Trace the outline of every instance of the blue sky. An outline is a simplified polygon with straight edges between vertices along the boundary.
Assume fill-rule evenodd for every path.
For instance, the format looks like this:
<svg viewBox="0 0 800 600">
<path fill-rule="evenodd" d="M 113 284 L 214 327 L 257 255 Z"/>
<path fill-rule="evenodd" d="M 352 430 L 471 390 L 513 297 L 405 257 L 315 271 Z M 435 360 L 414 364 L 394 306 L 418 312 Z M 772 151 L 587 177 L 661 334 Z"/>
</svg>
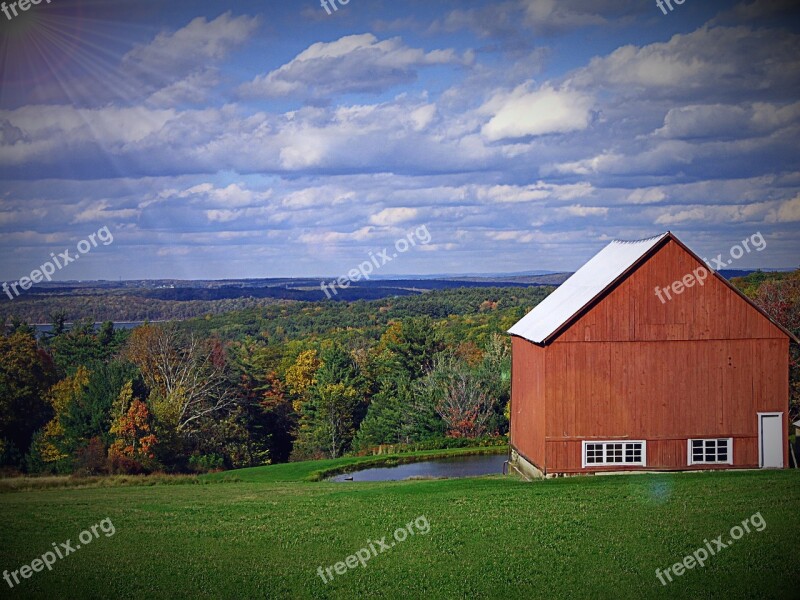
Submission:
<svg viewBox="0 0 800 600">
<path fill-rule="evenodd" d="M 729 1 L 689 0 L 665 15 L 652 0 L 513 0 L 493 2 L 351 0 L 329 16 L 316 0 L 260 2 L 46 0 L 10 20 L 0 13 L 0 277 L 13 281 L 105 226 L 113 233 L 114 243 L 94 249 L 57 273 L 57 279 L 218 278 L 340 275 L 424 224 L 432 239 L 387 265 L 381 275 L 576 269 L 611 239 L 641 239 L 670 229 L 701 255 L 715 256 L 760 231 L 767 248 L 741 257 L 732 267 L 797 267 L 800 247 L 800 28 L 792 0 Z"/>
</svg>

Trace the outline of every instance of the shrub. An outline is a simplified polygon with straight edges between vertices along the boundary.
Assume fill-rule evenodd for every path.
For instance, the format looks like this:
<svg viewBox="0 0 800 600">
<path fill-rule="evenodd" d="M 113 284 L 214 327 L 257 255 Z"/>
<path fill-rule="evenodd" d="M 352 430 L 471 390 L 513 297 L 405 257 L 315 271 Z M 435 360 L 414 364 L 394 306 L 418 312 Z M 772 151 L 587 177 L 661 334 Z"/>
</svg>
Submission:
<svg viewBox="0 0 800 600">
<path fill-rule="evenodd" d="M 141 462 L 129 457 L 112 451 L 109 455 L 109 461 L 112 474 L 118 474 L 137 475 L 144 474 L 147 470 Z"/>
<path fill-rule="evenodd" d="M 202 473 L 213 471 L 220 471 L 224 469 L 224 458 L 217 454 L 213 454 L 199 455 L 195 454 L 190 457 L 189 462 L 190 469 L 195 472 Z"/>
<path fill-rule="evenodd" d="M 108 473 L 108 463 L 105 446 L 99 437 L 93 437 L 86 446 L 77 451 L 73 474 L 79 476 L 84 476 L 104 474 Z"/>
</svg>

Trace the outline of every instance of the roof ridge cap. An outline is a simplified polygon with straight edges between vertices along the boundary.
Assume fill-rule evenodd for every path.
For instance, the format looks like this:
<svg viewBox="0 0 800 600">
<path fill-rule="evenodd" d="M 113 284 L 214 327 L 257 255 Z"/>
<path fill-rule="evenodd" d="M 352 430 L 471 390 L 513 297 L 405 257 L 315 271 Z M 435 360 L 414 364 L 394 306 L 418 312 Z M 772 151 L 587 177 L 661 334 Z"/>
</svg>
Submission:
<svg viewBox="0 0 800 600">
<path fill-rule="evenodd" d="M 624 244 L 636 244 L 641 243 L 648 242 L 665 237 L 670 234 L 670 232 L 667 232 L 646 238 L 635 240 L 625 240 L 615 239 L 611 241 L 611 243 Z"/>
</svg>

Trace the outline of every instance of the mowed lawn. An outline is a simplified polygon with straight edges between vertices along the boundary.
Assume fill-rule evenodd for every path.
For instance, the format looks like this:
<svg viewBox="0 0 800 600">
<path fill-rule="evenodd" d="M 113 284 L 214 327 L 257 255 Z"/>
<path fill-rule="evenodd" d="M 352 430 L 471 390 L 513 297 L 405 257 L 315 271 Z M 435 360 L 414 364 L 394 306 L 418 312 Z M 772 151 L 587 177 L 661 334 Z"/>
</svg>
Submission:
<svg viewBox="0 0 800 600">
<path fill-rule="evenodd" d="M 49 490 L 0 494 L 0 569 L 15 570 L 69 538 L 75 546 L 80 531 L 109 517 L 117 530 L 111 538 L 104 535 L 12 589 L 0 580 L 3 598 L 656 598 L 705 598 L 798 597 L 800 580 L 797 557 L 800 534 L 800 474 L 792 471 L 711 473 L 586 477 L 526 483 L 511 477 L 376 483 L 319 483 L 304 480 L 314 471 L 337 463 L 326 461 L 237 471 L 238 482 L 195 485 Z M 730 529 L 758 511 L 767 525 L 761 532 L 753 531 L 665 587 L 657 580 L 654 570 L 668 567 L 721 534 L 727 543 Z M 428 535 L 416 534 L 325 585 L 316 572 L 318 566 L 328 567 L 384 536 L 424 514 L 431 526 Z"/>
</svg>

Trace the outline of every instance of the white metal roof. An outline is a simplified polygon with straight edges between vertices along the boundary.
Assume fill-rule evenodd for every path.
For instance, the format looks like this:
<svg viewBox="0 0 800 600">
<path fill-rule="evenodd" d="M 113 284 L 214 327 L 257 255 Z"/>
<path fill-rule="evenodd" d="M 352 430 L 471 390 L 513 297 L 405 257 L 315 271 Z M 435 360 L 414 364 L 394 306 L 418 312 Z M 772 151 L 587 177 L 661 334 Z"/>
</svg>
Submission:
<svg viewBox="0 0 800 600">
<path fill-rule="evenodd" d="M 542 343 L 595 298 L 659 242 L 669 234 L 668 232 L 655 237 L 636 241 L 613 241 L 590 260 L 518 322 L 508 330 L 509 334 L 518 336 L 538 344 Z"/>
</svg>

